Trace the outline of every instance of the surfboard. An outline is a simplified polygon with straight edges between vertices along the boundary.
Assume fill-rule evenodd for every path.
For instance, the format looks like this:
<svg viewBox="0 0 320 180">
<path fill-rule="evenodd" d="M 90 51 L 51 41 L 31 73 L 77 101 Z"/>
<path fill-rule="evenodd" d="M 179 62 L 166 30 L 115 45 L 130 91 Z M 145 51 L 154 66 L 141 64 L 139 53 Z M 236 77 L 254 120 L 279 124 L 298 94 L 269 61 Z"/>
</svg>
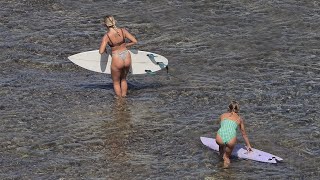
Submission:
<svg viewBox="0 0 320 180">
<path fill-rule="evenodd" d="M 133 74 L 142 74 L 153 73 L 160 70 L 168 67 L 168 59 L 158 54 L 150 52 L 137 50 L 129 50 L 132 59 L 132 63 L 130 71 Z M 77 65 L 88 70 L 101 73 L 111 74 L 111 65 L 112 59 L 110 54 L 105 53 L 101 55 L 98 50 L 89 51 L 83 52 L 69 56 L 68 59 Z"/>
<path fill-rule="evenodd" d="M 256 149 L 252 148 L 252 152 L 248 152 L 245 146 L 241 144 L 236 144 L 235 148 L 233 150 L 232 155 L 241 159 L 247 159 L 261 162 L 270 163 L 276 163 L 279 161 L 283 161 L 283 159 L 279 157 L 269 153 Z M 216 142 L 215 139 L 211 138 L 204 137 L 200 137 L 200 139 L 203 144 L 211 149 L 212 149 L 219 152 L 219 146 Z"/>
</svg>

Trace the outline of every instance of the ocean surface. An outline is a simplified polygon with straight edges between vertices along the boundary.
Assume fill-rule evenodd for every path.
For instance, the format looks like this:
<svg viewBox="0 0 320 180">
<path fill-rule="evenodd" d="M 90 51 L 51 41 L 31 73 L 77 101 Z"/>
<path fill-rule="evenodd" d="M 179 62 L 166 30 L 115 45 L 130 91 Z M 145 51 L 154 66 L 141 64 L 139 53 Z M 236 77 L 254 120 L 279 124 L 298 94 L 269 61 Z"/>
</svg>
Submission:
<svg viewBox="0 0 320 180">
<path fill-rule="evenodd" d="M 205 0 L 193 1 L 171 0 L 125 0 L 119 1 L 99 0 L 0 0 L 0 157 L 0 179 L 51 179 L 55 180 L 80 179 L 100 180 L 165 179 L 320 179 L 320 60 L 320 2 L 315 0 Z M 80 52 L 98 49 L 106 29 L 102 24 L 104 15 L 115 15 L 119 27 L 124 27 L 138 38 L 138 44 L 131 48 L 160 54 L 169 59 L 169 73 L 160 70 L 156 75 L 132 75 L 128 76 L 129 88 L 128 98 L 115 99 L 110 75 L 96 73 L 84 69 L 70 62 L 66 57 Z M 200 143 L 200 136 L 213 137 L 218 129 L 217 118 L 226 111 L 230 100 L 238 100 L 252 147 L 283 157 L 284 162 L 271 164 L 233 158 L 229 169 L 224 169 L 218 155 Z M 238 143 L 245 142 L 238 131 Z"/>
</svg>

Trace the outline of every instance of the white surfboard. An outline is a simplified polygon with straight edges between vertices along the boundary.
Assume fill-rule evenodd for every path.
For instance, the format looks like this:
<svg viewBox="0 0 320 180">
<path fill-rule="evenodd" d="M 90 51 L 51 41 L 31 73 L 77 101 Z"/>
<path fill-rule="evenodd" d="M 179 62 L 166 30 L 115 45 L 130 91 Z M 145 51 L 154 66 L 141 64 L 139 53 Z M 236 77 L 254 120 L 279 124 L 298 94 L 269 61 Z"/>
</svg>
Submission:
<svg viewBox="0 0 320 180">
<path fill-rule="evenodd" d="M 277 161 L 282 161 L 283 159 L 279 157 L 269 153 L 256 149 L 252 148 L 252 151 L 250 152 L 249 153 L 244 145 L 236 144 L 235 148 L 233 150 L 232 155 L 241 159 L 248 159 L 261 162 L 272 163 L 277 163 Z M 202 143 L 206 146 L 216 151 L 219 151 L 219 146 L 216 142 L 215 139 L 211 138 L 204 137 L 200 137 Z"/>
<path fill-rule="evenodd" d="M 158 54 L 150 52 L 135 50 L 129 50 L 132 60 L 132 64 L 130 72 L 133 74 L 140 74 L 153 73 L 162 69 L 167 68 L 168 64 L 168 60 L 164 57 Z M 112 60 L 111 55 L 105 53 L 100 55 L 98 50 L 94 50 L 92 51 L 82 52 L 68 57 L 68 59 L 77 65 L 86 69 L 96 72 L 102 73 L 111 74 L 111 62 Z"/>
</svg>

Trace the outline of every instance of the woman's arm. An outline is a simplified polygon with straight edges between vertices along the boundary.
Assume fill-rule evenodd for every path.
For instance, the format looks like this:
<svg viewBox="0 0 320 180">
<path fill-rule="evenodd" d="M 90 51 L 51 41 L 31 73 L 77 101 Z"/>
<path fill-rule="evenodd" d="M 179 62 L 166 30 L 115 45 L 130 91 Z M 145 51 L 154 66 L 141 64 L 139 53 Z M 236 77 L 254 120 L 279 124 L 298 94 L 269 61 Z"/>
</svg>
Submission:
<svg viewBox="0 0 320 180">
<path fill-rule="evenodd" d="M 220 125 L 221 119 L 222 119 L 222 115 L 220 115 L 219 119 L 215 122 Z"/>
<path fill-rule="evenodd" d="M 137 42 L 136 38 L 125 29 L 123 29 L 123 31 L 125 35 L 125 37 L 129 39 L 131 42 L 127 43 L 126 42 L 126 47 L 129 47 L 137 43 Z"/>
<path fill-rule="evenodd" d="M 240 119 L 240 129 L 243 137 L 247 146 L 247 150 L 250 151 L 252 151 L 251 147 L 247 134 L 245 130 L 245 127 L 243 119 Z"/>
<path fill-rule="evenodd" d="M 103 35 L 105 36 L 102 38 L 101 44 L 99 49 L 99 53 L 102 54 L 105 52 L 106 52 L 106 48 L 108 41 L 107 35 Z"/>
</svg>

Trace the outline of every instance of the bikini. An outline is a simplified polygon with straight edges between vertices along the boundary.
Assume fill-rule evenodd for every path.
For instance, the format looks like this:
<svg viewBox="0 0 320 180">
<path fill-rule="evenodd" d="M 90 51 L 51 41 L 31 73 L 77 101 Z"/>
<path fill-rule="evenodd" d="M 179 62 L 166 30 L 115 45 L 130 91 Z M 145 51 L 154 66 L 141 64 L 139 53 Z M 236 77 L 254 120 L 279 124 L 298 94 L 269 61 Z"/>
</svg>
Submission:
<svg viewBox="0 0 320 180">
<path fill-rule="evenodd" d="M 221 121 L 221 126 L 217 133 L 218 133 L 222 140 L 224 144 L 226 144 L 232 139 L 235 137 L 236 137 L 236 132 L 238 125 L 235 121 L 226 118 Z"/>
<path fill-rule="evenodd" d="M 108 45 L 112 48 L 113 47 L 123 45 L 121 44 L 125 43 L 125 39 L 124 34 L 122 28 L 121 30 L 123 38 L 124 39 L 120 42 L 115 44 L 111 41 L 111 39 L 107 33 L 107 35 L 109 39 L 110 43 L 108 41 Z M 119 52 L 113 52 L 112 55 L 118 55 L 120 58 L 121 59 L 124 61 L 126 58 L 128 54 L 129 53 L 127 49 L 126 50 Z"/>
</svg>

